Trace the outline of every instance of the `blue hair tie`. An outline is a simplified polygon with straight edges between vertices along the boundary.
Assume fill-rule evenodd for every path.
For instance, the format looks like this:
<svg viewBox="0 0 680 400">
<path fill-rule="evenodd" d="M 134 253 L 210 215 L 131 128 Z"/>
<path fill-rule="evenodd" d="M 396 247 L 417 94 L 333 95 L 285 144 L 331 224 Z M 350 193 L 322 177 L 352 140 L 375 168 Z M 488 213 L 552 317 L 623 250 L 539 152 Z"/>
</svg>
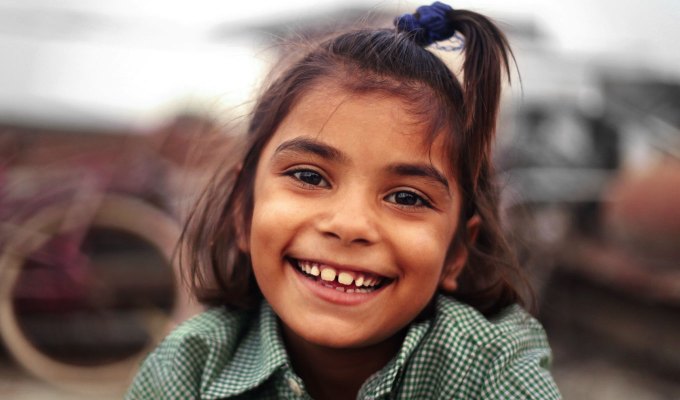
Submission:
<svg viewBox="0 0 680 400">
<path fill-rule="evenodd" d="M 419 45 L 423 47 L 439 41 L 448 39 L 454 36 L 456 30 L 449 21 L 447 14 L 454 9 L 448 5 L 437 1 L 431 5 L 418 7 L 415 14 L 404 14 L 394 19 L 394 24 L 398 32 L 404 32 L 412 34 L 415 42 Z"/>
</svg>

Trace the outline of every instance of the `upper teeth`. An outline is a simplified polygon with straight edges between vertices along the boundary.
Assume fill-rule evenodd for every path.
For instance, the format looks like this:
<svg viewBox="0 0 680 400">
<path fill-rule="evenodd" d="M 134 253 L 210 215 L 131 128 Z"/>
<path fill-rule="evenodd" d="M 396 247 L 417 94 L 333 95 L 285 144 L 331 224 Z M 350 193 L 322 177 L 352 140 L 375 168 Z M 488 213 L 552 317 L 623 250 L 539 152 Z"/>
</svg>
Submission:
<svg viewBox="0 0 680 400">
<path fill-rule="evenodd" d="M 363 274 L 359 273 L 344 271 L 339 271 L 332 267 L 313 262 L 299 260 L 298 263 L 300 269 L 306 273 L 315 276 L 320 276 L 321 279 L 329 282 L 337 280 L 337 282 L 343 285 L 351 285 L 353 284 L 358 287 L 369 287 L 376 286 L 381 280 L 380 278 L 372 277 L 368 277 Z"/>
<path fill-rule="evenodd" d="M 331 281 L 335 280 L 337 274 L 335 270 L 332 268 L 325 268 L 321 270 L 321 279 L 325 281 Z"/>
</svg>

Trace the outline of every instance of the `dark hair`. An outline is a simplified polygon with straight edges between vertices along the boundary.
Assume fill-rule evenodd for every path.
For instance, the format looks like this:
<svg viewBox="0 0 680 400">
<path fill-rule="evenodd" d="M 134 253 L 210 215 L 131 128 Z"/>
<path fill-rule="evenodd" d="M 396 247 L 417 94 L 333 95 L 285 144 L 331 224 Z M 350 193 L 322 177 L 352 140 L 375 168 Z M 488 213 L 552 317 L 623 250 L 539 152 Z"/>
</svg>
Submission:
<svg viewBox="0 0 680 400">
<path fill-rule="evenodd" d="M 498 212 L 498 191 L 495 184 L 491 155 L 504 72 L 509 77 L 509 58 L 512 54 L 504 34 L 486 17 L 466 10 L 449 10 L 445 18 L 465 40 L 462 84 L 440 58 L 417 44 L 411 34 L 388 29 L 360 29 L 338 34 L 318 44 L 291 65 L 265 89 L 255 107 L 238 164 L 222 170 L 215 175 L 191 213 L 182 236 L 183 246 L 190 268 L 190 283 L 198 299 L 204 303 L 225 305 L 232 308 L 245 309 L 255 306 L 262 297 L 254 278 L 248 254 L 239 248 L 239 237 L 247 237 L 253 210 L 253 190 L 256 167 L 263 148 L 299 99 L 316 85 L 330 81 L 351 92 L 379 92 L 407 99 L 414 113 L 429 123 L 430 143 L 439 135 L 444 134 L 452 170 L 457 176 L 464 199 L 461 222 L 476 214 L 482 221 L 476 240 L 471 240 L 465 223 L 460 223 L 451 249 L 461 244 L 468 247 L 468 262 L 459 278 L 459 288 L 452 296 L 488 315 L 513 302 L 523 303 L 521 288 L 526 282 L 501 231 Z"/>
</svg>

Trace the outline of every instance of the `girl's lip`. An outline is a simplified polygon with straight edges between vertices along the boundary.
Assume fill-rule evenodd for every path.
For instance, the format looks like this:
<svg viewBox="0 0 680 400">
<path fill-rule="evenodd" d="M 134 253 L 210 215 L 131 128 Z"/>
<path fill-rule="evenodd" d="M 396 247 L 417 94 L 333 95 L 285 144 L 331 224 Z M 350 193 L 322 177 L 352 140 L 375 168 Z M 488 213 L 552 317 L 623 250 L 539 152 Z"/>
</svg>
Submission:
<svg viewBox="0 0 680 400">
<path fill-rule="evenodd" d="M 389 284 L 384 285 L 372 291 L 365 293 L 347 293 L 331 287 L 324 286 L 323 281 L 319 281 L 313 280 L 305 276 L 288 260 L 287 262 L 298 282 L 302 285 L 304 289 L 310 292 L 317 297 L 327 302 L 339 305 L 348 306 L 354 306 L 362 304 L 371 300 L 381 293 Z"/>
</svg>

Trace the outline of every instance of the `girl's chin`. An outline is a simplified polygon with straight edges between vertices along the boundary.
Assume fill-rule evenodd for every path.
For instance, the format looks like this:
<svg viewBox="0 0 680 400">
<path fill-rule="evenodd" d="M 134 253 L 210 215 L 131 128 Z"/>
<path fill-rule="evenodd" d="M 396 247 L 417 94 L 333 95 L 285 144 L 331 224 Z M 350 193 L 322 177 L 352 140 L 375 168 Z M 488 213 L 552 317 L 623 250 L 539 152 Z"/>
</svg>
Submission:
<svg viewBox="0 0 680 400">
<path fill-rule="evenodd" d="M 295 330 L 290 328 L 284 324 L 284 331 L 287 338 L 304 341 L 304 343 L 316 346 L 333 349 L 360 349 L 374 346 L 386 342 L 391 342 L 395 336 L 401 336 L 393 334 L 388 336 L 375 332 L 362 331 L 354 324 L 350 326 L 346 324 L 327 324 L 322 328 L 318 326 L 318 322 L 311 330 L 309 323 L 302 323 L 299 330 Z"/>
</svg>

